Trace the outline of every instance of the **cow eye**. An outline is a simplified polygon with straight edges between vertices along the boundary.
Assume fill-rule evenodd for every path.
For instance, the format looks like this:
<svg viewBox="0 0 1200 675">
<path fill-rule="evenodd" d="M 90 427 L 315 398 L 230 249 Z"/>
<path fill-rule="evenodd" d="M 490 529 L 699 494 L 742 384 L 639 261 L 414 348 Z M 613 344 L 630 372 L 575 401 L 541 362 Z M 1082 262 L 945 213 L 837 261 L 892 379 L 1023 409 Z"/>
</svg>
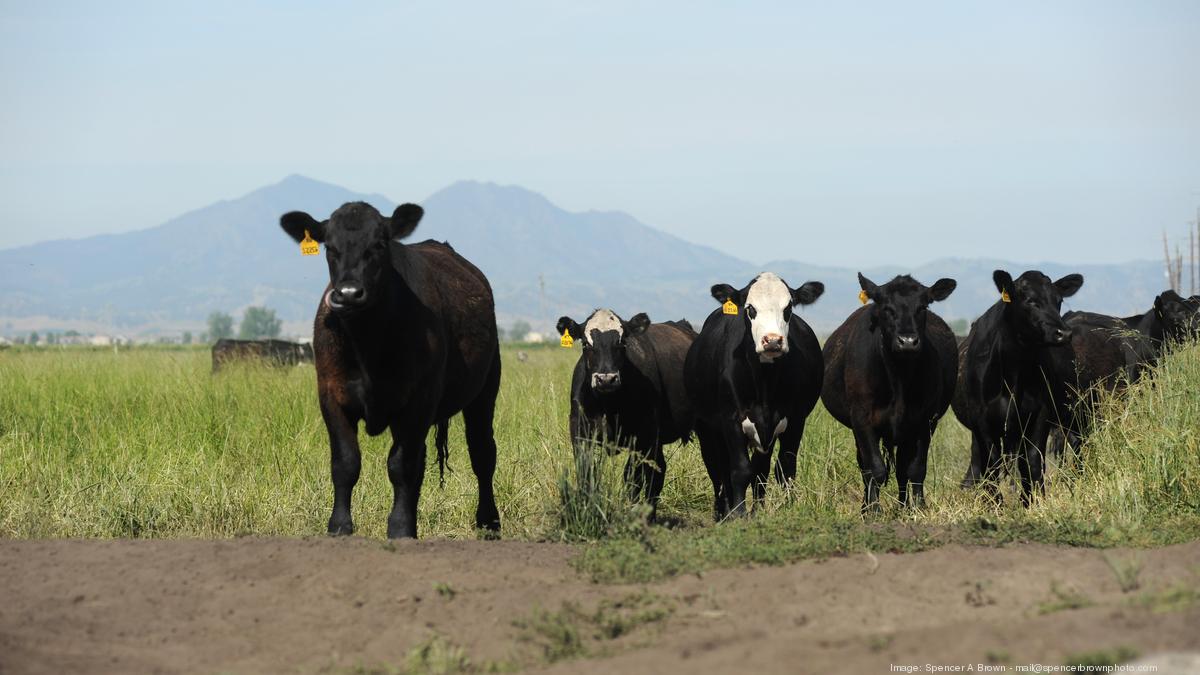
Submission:
<svg viewBox="0 0 1200 675">
<path fill-rule="evenodd" d="M 752 305 L 746 305 L 746 313 L 748 318 L 752 320 L 756 318 L 757 313 L 756 308 Z"/>
<path fill-rule="evenodd" d="M 783 313 L 783 317 L 785 321 L 790 321 L 792 314 L 792 307 L 785 307 Z"/>
</svg>

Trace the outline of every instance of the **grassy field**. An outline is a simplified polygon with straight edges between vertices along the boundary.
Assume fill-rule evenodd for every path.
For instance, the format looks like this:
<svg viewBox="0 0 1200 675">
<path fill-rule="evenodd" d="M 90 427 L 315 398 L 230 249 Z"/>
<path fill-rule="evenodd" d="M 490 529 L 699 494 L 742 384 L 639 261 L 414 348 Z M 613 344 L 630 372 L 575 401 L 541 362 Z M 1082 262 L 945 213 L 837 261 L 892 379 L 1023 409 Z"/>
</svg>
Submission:
<svg viewBox="0 0 1200 675">
<path fill-rule="evenodd" d="M 0 537 L 229 537 L 249 534 L 296 536 L 323 534 L 331 500 L 327 440 L 317 406 L 314 369 L 235 368 L 212 377 L 208 352 L 200 349 L 154 350 L 12 349 L 0 353 Z M 711 488 L 695 444 L 670 447 L 661 515 L 678 526 L 643 528 L 618 499 L 603 502 L 609 540 L 584 554 L 583 563 L 599 578 L 626 578 L 688 570 L 688 560 L 712 560 L 719 564 L 778 560 L 838 550 L 928 545 L 957 532 L 989 539 L 1024 537 L 1095 545 L 1166 542 L 1200 536 L 1200 348 L 1194 346 L 1165 359 L 1152 381 L 1136 386 L 1126 400 L 1109 401 L 1079 470 L 1050 471 L 1046 498 L 1026 511 L 1011 497 L 999 508 L 956 486 L 968 459 L 968 433 L 948 414 L 934 438 L 927 484 L 928 508 L 915 514 L 898 509 L 894 480 L 884 490 L 884 513 L 865 523 L 858 514 L 862 488 L 851 435 L 819 406 L 809 420 L 800 454 L 796 484 L 786 493 L 773 484 L 763 509 L 752 518 L 716 527 L 710 525 Z M 498 467 L 495 486 L 505 537 L 527 539 L 577 538 L 586 532 L 562 525 L 562 482 L 572 486 L 574 465 L 567 434 L 569 378 L 578 350 L 526 347 L 527 361 L 516 359 L 516 348 L 505 348 L 503 384 L 497 408 Z M 450 471 L 441 490 L 432 455 L 420 507 L 420 536 L 470 538 L 476 491 L 458 418 L 451 424 Z M 361 535 L 382 538 L 392 495 L 384 464 L 390 436 L 363 439 L 363 472 L 355 497 L 355 520 Z M 622 456 L 601 466 L 602 484 L 616 494 Z"/>
</svg>

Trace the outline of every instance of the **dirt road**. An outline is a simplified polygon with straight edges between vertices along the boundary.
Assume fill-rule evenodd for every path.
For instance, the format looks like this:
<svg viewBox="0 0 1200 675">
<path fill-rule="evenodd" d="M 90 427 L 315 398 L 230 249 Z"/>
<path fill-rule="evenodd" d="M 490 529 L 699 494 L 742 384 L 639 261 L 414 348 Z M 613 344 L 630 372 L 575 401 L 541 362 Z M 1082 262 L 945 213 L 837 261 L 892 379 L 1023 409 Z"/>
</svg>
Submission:
<svg viewBox="0 0 1200 675">
<path fill-rule="evenodd" d="M 1200 653 L 1200 542 L 1147 551 L 1069 549 L 1035 545 L 988 548 L 948 547 L 912 555 L 862 555 L 788 565 L 715 571 L 637 587 L 593 585 L 570 568 L 571 547 L 555 544 L 459 541 L 386 542 L 316 538 L 308 540 L 246 539 L 215 541 L 0 541 L 0 673 L 114 672 L 393 672 L 411 663 L 422 670 L 469 662 L 557 672 L 895 672 L 891 666 L 991 664 L 1061 664 L 1070 656 L 1102 650 L 1167 663 L 1161 653 Z M 1106 557 L 1139 583 L 1125 592 Z M 1200 663 L 1187 655 L 1176 663 Z"/>
</svg>

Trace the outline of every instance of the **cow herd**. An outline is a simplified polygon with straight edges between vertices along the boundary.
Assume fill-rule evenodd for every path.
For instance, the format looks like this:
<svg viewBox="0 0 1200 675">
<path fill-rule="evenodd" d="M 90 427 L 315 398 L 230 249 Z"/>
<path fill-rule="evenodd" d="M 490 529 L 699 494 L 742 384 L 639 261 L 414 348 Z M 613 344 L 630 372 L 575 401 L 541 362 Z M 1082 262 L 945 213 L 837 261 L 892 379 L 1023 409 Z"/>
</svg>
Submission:
<svg viewBox="0 0 1200 675">
<path fill-rule="evenodd" d="M 794 308 L 818 301 L 825 287 L 814 280 L 793 288 L 774 273 L 764 272 L 739 289 L 726 283 L 711 286 L 715 306 L 698 333 L 685 320 L 654 323 L 643 312 L 626 319 L 600 308 L 580 322 L 564 316 L 556 324 L 564 343 L 582 347 L 572 378 L 569 429 L 576 453 L 594 444 L 629 449 L 624 475 L 630 496 L 647 501 L 653 518 L 667 469 L 662 446 L 695 437 L 712 485 L 714 518 L 745 512 L 747 489 L 760 504 L 772 470 L 781 485 L 793 480 L 806 421 L 820 398 L 833 417 L 853 432 L 863 484 L 863 511 L 879 510 L 879 493 L 894 468 L 901 504 L 922 506 L 930 438 L 948 407 L 971 433 L 970 463 L 963 486 L 982 486 L 997 498 L 1004 457 L 1015 457 L 1025 505 L 1042 490 L 1044 449 L 1077 448 L 1087 434 L 1096 391 L 1136 380 L 1169 343 L 1195 337 L 1200 330 L 1200 299 L 1164 291 L 1145 314 L 1121 319 L 1087 312 L 1061 313 L 1061 303 L 1085 282 L 1077 273 L 1053 280 L 1034 270 L 1016 277 L 998 269 L 992 277 L 999 297 L 960 342 L 929 305 L 947 298 L 957 286 L 952 278 L 927 286 L 904 274 L 880 285 L 859 274 L 862 304 L 822 345 Z M 313 341 L 320 407 L 330 440 L 334 503 L 328 533 L 352 533 L 351 497 L 360 472 L 359 421 L 370 435 L 392 433 L 386 468 L 395 493 L 388 524 L 388 537 L 415 537 L 417 506 L 425 472 L 427 432 L 434 427 L 439 465 L 445 466 L 448 418 L 462 411 L 469 456 L 479 485 L 475 526 L 495 533 L 501 527 L 491 484 L 496 462 L 493 420 L 501 369 L 492 291 L 485 276 L 445 242 L 404 243 L 424 214 L 420 206 L 404 204 L 387 217 L 363 202 L 343 204 L 324 222 L 298 211 L 283 215 L 280 226 L 297 242 L 324 244 L 331 279 L 316 312 Z"/>
</svg>

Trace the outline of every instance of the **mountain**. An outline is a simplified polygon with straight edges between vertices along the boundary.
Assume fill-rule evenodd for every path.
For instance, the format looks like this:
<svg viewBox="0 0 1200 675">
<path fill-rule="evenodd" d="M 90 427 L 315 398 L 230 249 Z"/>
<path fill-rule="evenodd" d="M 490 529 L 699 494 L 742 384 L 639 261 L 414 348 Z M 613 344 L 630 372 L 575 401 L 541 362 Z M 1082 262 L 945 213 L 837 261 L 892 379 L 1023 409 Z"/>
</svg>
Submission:
<svg viewBox="0 0 1200 675">
<path fill-rule="evenodd" d="M 276 308 L 289 333 L 306 334 L 328 271 L 322 258 L 304 258 L 277 225 L 280 214 L 298 208 L 322 219 L 344 202 L 362 200 L 389 214 L 396 204 L 384 196 L 362 194 L 300 176 L 291 176 L 279 183 L 184 214 L 154 228 L 121 234 L 48 242 L 0 251 L 0 321 L 23 330 L 97 326 L 125 333 L 178 332 L 182 326 L 198 330 L 211 310 L 239 313 L 250 304 Z M 562 313 L 581 320 L 596 306 L 609 306 L 625 316 L 644 310 L 655 320 L 686 317 L 698 324 L 716 307 L 707 290 L 716 281 L 742 286 L 761 269 L 745 261 L 656 230 L 619 211 L 567 212 L 540 195 L 519 187 L 464 181 L 440 190 L 422 202 L 427 214 L 412 239 L 446 240 L 487 274 L 494 288 L 501 325 L 521 318 L 546 331 Z M 1145 310 L 1162 285 L 1161 267 L 1155 262 L 1074 266 L 1049 263 L 1030 265 L 987 259 L 940 259 L 910 271 L 927 285 L 943 275 L 959 280 L 958 290 L 935 309 L 947 319 L 975 317 L 997 298 L 990 271 L 1038 268 L 1055 277 L 1075 271 L 1085 274 L 1084 287 L 1068 306 L 1121 315 Z M 832 330 L 857 304 L 856 270 L 781 260 L 764 265 L 795 285 L 811 279 L 826 283 L 826 295 L 801 313 L 820 333 Z M 875 267 L 862 272 L 881 284 L 904 269 Z"/>
</svg>

